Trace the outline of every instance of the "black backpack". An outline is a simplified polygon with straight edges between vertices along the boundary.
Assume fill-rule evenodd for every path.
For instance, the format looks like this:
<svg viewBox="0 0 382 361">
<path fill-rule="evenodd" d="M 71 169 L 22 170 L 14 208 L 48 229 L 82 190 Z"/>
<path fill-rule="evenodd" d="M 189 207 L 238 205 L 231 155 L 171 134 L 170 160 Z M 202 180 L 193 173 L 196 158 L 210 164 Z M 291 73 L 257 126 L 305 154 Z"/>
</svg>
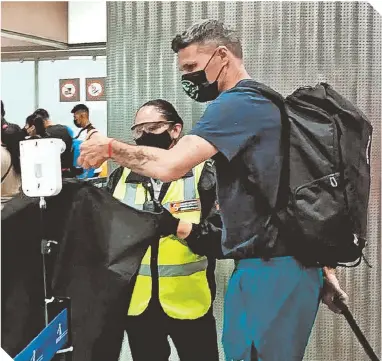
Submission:
<svg viewBox="0 0 382 361">
<path fill-rule="evenodd" d="M 281 235 L 285 235 L 289 246 L 296 258 L 306 265 L 329 266 L 347 266 L 352 262 L 354 267 L 361 262 L 366 241 L 368 204 L 370 188 L 370 157 L 372 126 L 363 113 L 326 83 L 321 83 L 314 87 L 301 87 L 285 99 L 271 88 L 251 80 L 240 85 L 256 90 L 271 100 L 280 108 L 282 116 L 282 131 L 283 163 L 279 194 L 276 206 L 272 211 L 274 221 L 279 228 Z"/>
</svg>

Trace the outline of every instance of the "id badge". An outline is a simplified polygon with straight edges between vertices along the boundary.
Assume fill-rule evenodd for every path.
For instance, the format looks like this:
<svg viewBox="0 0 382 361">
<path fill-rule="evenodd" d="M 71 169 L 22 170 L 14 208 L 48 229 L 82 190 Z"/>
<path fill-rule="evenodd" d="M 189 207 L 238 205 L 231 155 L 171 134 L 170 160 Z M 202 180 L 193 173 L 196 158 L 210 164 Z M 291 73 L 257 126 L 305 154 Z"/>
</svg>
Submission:
<svg viewBox="0 0 382 361">
<path fill-rule="evenodd" d="M 198 199 L 194 199 L 194 200 L 181 201 L 177 202 L 170 202 L 170 213 L 175 214 L 183 212 L 191 212 L 200 211 L 201 209 L 200 201 Z"/>
</svg>

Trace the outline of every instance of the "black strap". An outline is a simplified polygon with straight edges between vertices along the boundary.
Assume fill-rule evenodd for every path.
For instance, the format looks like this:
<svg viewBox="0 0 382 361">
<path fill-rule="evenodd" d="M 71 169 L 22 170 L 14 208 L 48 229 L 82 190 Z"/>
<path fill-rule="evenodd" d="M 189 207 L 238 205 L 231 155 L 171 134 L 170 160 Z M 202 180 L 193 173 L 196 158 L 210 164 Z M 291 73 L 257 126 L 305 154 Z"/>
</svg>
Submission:
<svg viewBox="0 0 382 361">
<path fill-rule="evenodd" d="M 12 167 L 12 163 L 11 163 L 5 174 L 1 177 L 1 183 L 3 183 L 3 182 L 8 175 Z"/>
<path fill-rule="evenodd" d="M 287 215 L 286 208 L 288 204 L 290 195 L 289 179 L 290 177 L 290 165 L 289 161 L 290 155 L 290 125 L 285 105 L 285 100 L 283 96 L 264 84 L 259 83 L 253 80 L 245 80 L 240 82 L 238 87 L 247 89 L 259 93 L 274 103 L 279 108 L 281 117 L 281 137 L 282 161 L 280 179 L 277 194 L 276 203 L 273 208 L 269 199 L 265 196 L 263 192 L 259 192 L 262 196 L 264 203 L 268 208 L 275 225 L 279 230 L 282 233 L 287 237 L 290 235 L 290 230 L 287 224 Z"/>
<path fill-rule="evenodd" d="M 341 312 L 347 321 L 352 330 L 361 344 L 371 361 L 379 361 L 378 357 L 372 348 L 370 344 L 361 330 L 349 309 L 347 305 L 337 298 L 334 298 L 334 302 L 337 307 L 341 310 Z"/>
<path fill-rule="evenodd" d="M 289 201 L 290 189 L 289 185 L 290 171 L 290 166 L 289 162 L 290 156 L 290 124 L 285 104 L 285 100 L 283 96 L 264 84 L 259 83 L 251 79 L 252 80 L 245 80 L 240 82 L 238 87 L 242 88 L 246 88 L 255 92 L 259 93 L 274 103 L 279 108 L 281 117 L 281 148 L 283 152 L 282 157 L 282 162 L 280 180 L 277 194 L 277 198 L 275 207 L 272 207 L 269 200 L 265 197 L 265 201 L 268 205 L 274 215 L 279 219 L 278 212 L 281 210 L 285 209 Z"/>
<path fill-rule="evenodd" d="M 279 108 L 281 117 L 281 141 L 282 161 L 280 173 L 280 178 L 277 192 L 276 203 L 274 207 L 271 205 L 270 200 L 265 196 L 263 191 L 259 188 L 257 193 L 261 198 L 262 202 L 268 209 L 270 215 L 270 219 L 267 222 L 271 221 L 273 225 L 277 227 L 281 236 L 287 240 L 293 237 L 292 230 L 288 221 L 287 206 L 289 202 L 290 192 L 289 182 L 290 174 L 289 157 L 290 159 L 290 127 L 289 120 L 285 105 L 285 101 L 282 95 L 265 85 L 252 80 L 244 80 L 239 83 L 238 88 L 248 90 L 259 93 L 269 100 Z M 274 251 L 273 249 L 268 249 L 267 242 L 265 235 L 266 230 L 264 226 L 263 234 L 259 233 L 259 239 L 263 239 L 264 242 L 261 247 L 264 248 L 260 251 L 264 254 L 264 258 L 273 257 Z"/>
<path fill-rule="evenodd" d="M 95 129 L 91 123 L 89 124 L 84 128 L 82 129 L 81 130 L 77 135 L 77 136 L 72 139 L 78 139 L 79 137 L 82 133 L 83 132 L 86 130 L 88 130 Z"/>
</svg>

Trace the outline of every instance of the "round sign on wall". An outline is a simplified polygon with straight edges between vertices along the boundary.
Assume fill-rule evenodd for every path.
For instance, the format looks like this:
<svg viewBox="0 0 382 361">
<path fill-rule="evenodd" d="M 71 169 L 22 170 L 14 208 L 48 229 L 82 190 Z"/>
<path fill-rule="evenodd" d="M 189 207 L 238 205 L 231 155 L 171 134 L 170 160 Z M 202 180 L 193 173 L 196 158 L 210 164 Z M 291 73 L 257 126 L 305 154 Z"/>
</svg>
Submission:
<svg viewBox="0 0 382 361">
<path fill-rule="evenodd" d="M 89 95 L 93 97 L 97 97 L 101 95 L 103 92 L 103 85 L 98 82 L 92 82 L 88 87 L 88 91 Z"/>
<path fill-rule="evenodd" d="M 60 101 L 63 102 L 75 102 L 80 100 L 80 91 L 79 87 L 80 83 L 80 78 L 75 78 L 77 79 L 60 79 L 59 83 L 60 85 Z"/>
<path fill-rule="evenodd" d="M 76 93 L 76 86 L 75 88 L 74 84 L 68 83 L 63 85 L 61 91 L 63 96 L 67 98 L 72 98 Z"/>
<path fill-rule="evenodd" d="M 105 82 L 105 77 L 102 77 L 98 78 L 87 78 L 86 81 L 86 100 L 89 101 L 106 101 Z"/>
</svg>

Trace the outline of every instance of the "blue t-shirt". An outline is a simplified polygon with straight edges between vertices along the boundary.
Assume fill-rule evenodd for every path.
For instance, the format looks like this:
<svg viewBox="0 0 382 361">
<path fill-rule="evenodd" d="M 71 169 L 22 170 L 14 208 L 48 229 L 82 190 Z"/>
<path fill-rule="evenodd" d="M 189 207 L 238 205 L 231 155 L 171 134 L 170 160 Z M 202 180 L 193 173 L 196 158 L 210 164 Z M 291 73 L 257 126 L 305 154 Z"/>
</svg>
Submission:
<svg viewBox="0 0 382 361">
<path fill-rule="evenodd" d="M 279 255 L 279 251 L 272 251 L 280 248 L 277 228 L 272 224 L 269 206 L 275 207 L 279 185 L 281 168 L 281 117 L 279 108 L 273 103 L 258 92 L 244 87 L 239 82 L 235 87 L 220 94 L 218 98 L 209 105 L 200 120 L 189 133 L 198 136 L 213 144 L 219 150 L 215 158 L 217 174 L 218 198 L 223 224 L 222 249 L 225 256 L 237 259 L 263 257 L 265 251 Z"/>
</svg>

